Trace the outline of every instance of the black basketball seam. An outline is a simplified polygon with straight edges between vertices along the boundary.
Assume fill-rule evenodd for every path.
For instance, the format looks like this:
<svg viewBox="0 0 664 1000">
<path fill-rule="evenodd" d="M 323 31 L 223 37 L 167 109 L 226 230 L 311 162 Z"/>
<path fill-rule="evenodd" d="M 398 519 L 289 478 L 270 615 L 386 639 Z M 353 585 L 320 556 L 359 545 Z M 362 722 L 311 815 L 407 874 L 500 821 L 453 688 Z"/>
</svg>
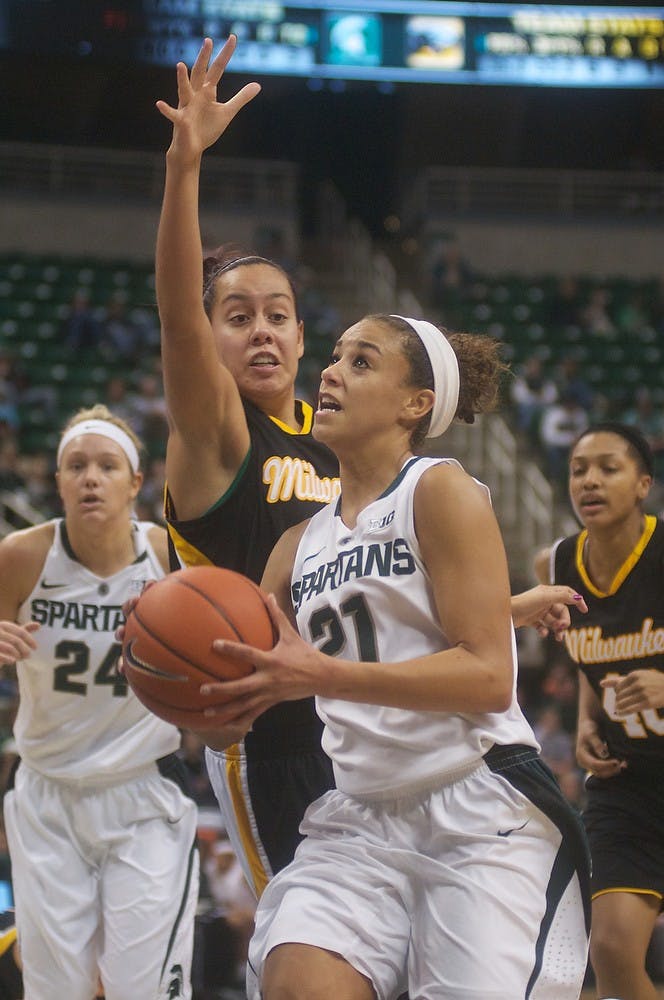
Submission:
<svg viewBox="0 0 664 1000">
<path fill-rule="evenodd" d="M 136 616 L 137 621 L 149 636 L 163 647 L 167 651 L 200 671 L 201 673 L 217 682 L 224 683 L 224 678 L 207 669 L 189 657 L 167 642 L 150 628 L 142 618 L 138 612 L 138 604 L 132 613 Z"/>
<path fill-rule="evenodd" d="M 194 591 L 207 601 L 222 617 L 233 631 L 240 642 L 245 642 L 244 638 L 233 621 L 229 618 L 227 613 L 224 608 L 220 605 L 205 592 L 189 580 L 179 579 L 176 582 Z"/>
<path fill-rule="evenodd" d="M 193 590 L 205 599 L 221 616 L 225 620 L 235 633 L 239 641 L 247 644 L 247 641 L 234 623 L 228 616 L 224 608 L 211 598 L 206 592 L 202 590 L 189 580 L 179 579 L 176 582 Z M 277 642 L 278 636 L 271 618 L 267 604 L 259 588 L 252 581 L 247 578 L 242 578 L 240 574 L 234 574 L 249 583 L 251 588 L 261 601 L 266 612 L 271 628 L 273 640 L 273 645 Z M 229 570 L 225 572 L 234 573 Z"/>
<path fill-rule="evenodd" d="M 133 648 L 136 638 L 132 637 L 125 647 L 123 655 L 125 660 L 132 668 L 138 672 L 142 672 L 149 676 L 170 681 L 182 683 L 186 683 L 190 679 L 185 675 L 177 675 L 169 672 L 163 671 L 141 659 L 135 654 Z"/>
</svg>

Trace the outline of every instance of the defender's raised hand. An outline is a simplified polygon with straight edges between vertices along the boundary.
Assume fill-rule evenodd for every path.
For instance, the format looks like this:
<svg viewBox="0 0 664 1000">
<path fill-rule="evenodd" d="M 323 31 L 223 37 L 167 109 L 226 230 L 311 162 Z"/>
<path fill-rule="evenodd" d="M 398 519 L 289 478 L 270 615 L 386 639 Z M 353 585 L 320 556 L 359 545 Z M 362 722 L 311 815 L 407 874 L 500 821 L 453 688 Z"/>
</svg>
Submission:
<svg viewBox="0 0 664 1000">
<path fill-rule="evenodd" d="M 237 45 L 237 36 L 231 35 L 217 56 L 210 62 L 214 45 L 210 38 L 205 39 L 190 72 L 182 61 L 177 64 L 178 104 L 177 109 L 162 100 L 156 102 L 157 109 L 174 125 L 173 138 L 169 152 L 182 156 L 184 160 L 197 158 L 221 136 L 238 112 L 260 92 L 260 85 L 255 82 L 247 84 L 225 103 L 217 101 L 217 87 Z"/>
</svg>

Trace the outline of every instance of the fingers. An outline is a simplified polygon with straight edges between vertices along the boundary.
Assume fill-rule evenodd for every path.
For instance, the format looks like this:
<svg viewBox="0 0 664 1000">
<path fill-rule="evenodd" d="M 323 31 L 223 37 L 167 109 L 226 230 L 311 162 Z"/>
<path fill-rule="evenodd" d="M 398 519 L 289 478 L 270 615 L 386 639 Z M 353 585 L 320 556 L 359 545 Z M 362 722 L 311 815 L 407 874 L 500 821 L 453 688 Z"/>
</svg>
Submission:
<svg viewBox="0 0 664 1000">
<path fill-rule="evenodd" d="M 584 598 L 573 589 L 565 586 L 558 586 L 554 588 L 558 593 L 556 597 L 556 601 L 560 601 L 566 605 L 574 605 L 581 613 L 587 613 L 588 608 Z"/>
<path fill-rule="evenodd" d="M 27 657 L 37 648 L 37 643 L 31 634 L 40 627 L 36 622 L 32 622 L 25 626 L 12 622 L 3 622 L 0 637 L 0 663 L 8 664 Z"/>
<path fill-rule="evenodd" d="M 193 88 L 197 90 L 201 87 L 206 80 L 208 72 L 208 68 L 213 49 L 213 43 L 211 38 L 206 37 L 192 66 L 191 73 L 189 79 Z M 214 82 L 218 82 L 220 75 Z"/>
<path fill-rule="evenodd" d="M 231 112 L 232 118 L 247 104 L 256 97 L 261 90 L 260 84 L 256 82 L 251 82 L 242 87 L 241 90 L 225 103 L 225 108 Z"/>
<path fill-rule="evenodd" d="M 177 109 L 172 107 L 162 100 L 158 100 L 155 105 L 158 111 L 166 118 L 173 123 L 175 122 L 177 115 Z"/>
<path fill-rule="evenodd" d="M 221 78 L 235 50 L 237 43 L 237 37 L 231 34 L 218 54 L 210 65 L 208 70 L 206 82 L 216 85 Z M 210 40 L 210 53 L 213 44 Z"/>
</svg>

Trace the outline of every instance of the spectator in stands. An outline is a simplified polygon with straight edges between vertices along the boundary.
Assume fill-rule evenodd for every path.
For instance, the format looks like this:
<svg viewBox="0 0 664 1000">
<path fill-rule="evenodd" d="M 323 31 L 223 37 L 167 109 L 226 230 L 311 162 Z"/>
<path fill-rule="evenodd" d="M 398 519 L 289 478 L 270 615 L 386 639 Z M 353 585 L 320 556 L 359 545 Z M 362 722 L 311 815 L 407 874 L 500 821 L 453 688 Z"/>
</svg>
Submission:
<svg viewBox="0 0 664 1000">
<path fill-rule="evenodd" d="M 111 411 L 133 427 L 132 420 L 134 415 L 129 383 L 127 378 L 121 375 L 114 375 L 107 381 L 104 401 Z"/>
<path fill-rule="evenodd" d="M 178 755 L 182 762 L 187 774 L 189 793 L 199 807 L 208 807 L 216 811 L 216 798 L 208 777 L 205 761 L 205 744 L 196 734 L 189 730 L 183 730 L 180 749 Z"/>
<path fill-rule="evenodd" d="M 546 410 L 541 417 L 539 432 L 540 441 L 544 454 L 548 476 L 557 487 L 564 489 L 567 479 L 567 461 L 570 447 L 582 431 L 589 425 L 589 413 L 580 405 L 574 395 L 568 392 Z"/>
<path fill-rule="evenodd" d="M 39 451 L 34 453 L 23 455 L 20 460 L 20 470 L 25 482 L 25 496 L 31 506 L 42 513 L 46 519 L 61 513 L 62 507 L 55 484 L 54 473 L 51 457 L 45 451 Z"/>
<path fill-rule="evenodd" d="M 138 360 L 144 340 L 143 330 L 128 313 L 126 298 L 124 292 L 114 292 L 107 302 L 101 322 L 100 348 L 102 352 L 109 361 L 121 361 L 134 362 Z"/>
<path fill-rule="evenodd" d="M 529 436 L 532 441 L 538 440 L 540 422 L 543 412 L 557 400 L 558 392 L 552 379 L 545 375 L 541 360 L 534 355 L 527 358 L 511 384 L 510 395 L 515 412 L 517 429 Z"/>
<path fill-rule="evenodd" d="M 20 427 L 20 420 L 17 406 L 13 398 L 14 394 L 11 390 L 8 384 L 0 382 L 0 440 L 5 441 L 13 439 L 18 432 Z"/>
<path fill-rule="evenodd" d="M 609 312 L 610 292 L 604 287 L 596 287 L 591 291 L 587 301 L 580 313 L 580 320 L 583 330 L 592 335 L 610 338 L 616 333 L 616 328 L 613 320 Z"/>
<path fill-rule="evenodd" d="M 571 394 L 583 408 L 590 414 L 594 404 L 594 392 L 588 381 L 581 374 L 579 363 L 577 358 L 571 355 L 565 355 L 561 360 L 555 372 L 555 380 L 559 398 Z"/>
<path fill-rule="evenodd" d="M 101 326 L 98 318 L 91 304 L 89 292 L 83 289 L 77 289 L 73 295 L 66 315 L 62 322 L 62 338 L 65 348 L 72 353 L 76 353 L 81 350 L 96 350 L 100 344 L 101 334 Z"/>
<path fill-rule="evenodd" d="M 18 390 L 16 384 L 16 371 L 13 359 L 6 353 L 1 353 L 0 358 L 0 440 L 5 441 L 12 438 L 19 432 L 20 422 L 18 407 Z"/>
<path fill-rule="evenodd" d="M 559 281 L 550 302 L 549 322 L 552 327 L 566 327 L 579 325 L 580 319 L 580 296 L 577 278 L 571 276 L 563 276 Z"/>
<path fill-rule="evenodd" d="M 203 869 L 209 893 L 215 908 L 217 916 L 223 919 L 225 933 L 230 939 L 233 966 L 232 977 L 239 985 L 244 983 L 249 941 L 253 932 L 256 901 L 248 886 L 240 864 L 229 841 L 222 835 L 211 843 L 203 861 Z"/>
<path fill-rule="evenodd" d="M 148 455 L 161 457 L 165 456 L 168 433 L 168 421 L 166 404 L 160 379 L 154 372 L 144 372 L 139 375 L 137 390 L 129 396 L 128 403 L 130 424 L 143 441 Z"/>
<path fill-rule="evenodd" d="M 570 665 L 565 655 L 556 647 L 557 653 L 547 668 L 541 684 L 542 705 L 553 702 L 557 705 L 563 726 L 568 733 L 574 734 L 576 726 L 578 683 L 576 672 Z"/>
<path fill-rule="evenodd" d="M 557 777 L 571 768 L 576 768 L 574 741 L 573 737 L 563 726 L 561 712 L 557 704 L 552 701 L 543 705 L 537 713 L 533 723 L 533 729 L 540 745 L 542 756 Z"/>
<path fill-rule="evenodd" d="M 14 438 L 3 442 L 0 448 L 0 490 L 13 492 L 18 491 L 25 494 L 26 485 L 26 481 L 19 468 L 19 454 L 18 443 Z"/>
<path fill-rule="evenodd" d="M 649 314 L 651 323 L 656 332 L 660 334 L 664 334 L 664 275 L 657 282 L 651 298 Z"/>
<path fill-rule="evenodd" d="M 137 511 L 140 511 L 140 517 L 160 523 L 164 523 L 164 514 L 163 507 L 164 501 L 165 471 L 165 460 L 161 455 L 149 459 L 145 478 L 137 504 Z"/>
<path fill-rule="evenodd" d="M 621 415 L 620 421 L 630 426 L 636 426 L 646 439 L 652 452 L 654 464 L 654 480 L 647 506 L 647 510 L 660 510 L 664 498 L 662 494 L 662 487 L 664 483 L 664 414 L 661 407 L 655 405 L 651 391 L 647 386 L 639 386 L 635 391 L 630 403 Z"/>
<path fill-rule="evenodd" d="M 439 240 L 434 249 L 431 271 L 431 298 L 433 305 L 443 309 L 448 303 L 458 301 L 459 295 L 470 283 L 472 279 L 472 270 L 462 255 L 460 246 L 454 236 Z"/>
<path fill-rule="evenodd" d="M 616 325 L 622 333 L 629 336 L 636 334 L 650 325 L 651 318 L 645 303 L 644 292 L 636 287 L 616 309 Z"/>
<path fill-rule="evenodd" d="M 15 368 L 13 380 L 16 392 L 16 401 L 19 408 L 19 417 L 21 408 L 30 409 L 36 408 L 42 413 L 45 424 L 55 425 L 58 421 L 58 392 L 54 385 L 43 382 L 35 382 L 32 377 L 30 366 L 26 364 L 20 364 Z"/>
</svg>

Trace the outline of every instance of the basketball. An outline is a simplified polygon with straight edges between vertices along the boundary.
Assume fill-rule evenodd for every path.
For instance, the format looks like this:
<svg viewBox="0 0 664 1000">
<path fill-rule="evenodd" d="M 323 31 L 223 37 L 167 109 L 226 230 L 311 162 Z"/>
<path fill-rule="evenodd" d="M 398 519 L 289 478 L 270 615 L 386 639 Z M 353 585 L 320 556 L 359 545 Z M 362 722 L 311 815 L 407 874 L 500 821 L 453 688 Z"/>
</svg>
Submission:
<svg viewBox="0 0 664 1000">
<path fill-rule="evenodd" d="M 132 689 L 142 703 L 157 716 L 178 726 L 206 729 L 211 724 L 202 714 L 207 706 L 220 703 L 219 697 L 201 696 L 199 688 L 204 682 L 232 680 L 252 672 L 252 668 L 245 663 L 215 654 L 211 645 L 216 638 L 238 641 L 266 650 L 272 649 L 276 638 L 263 592 L 251 580 L 236 572 L 211 566 L 197 566 L 173 572 L 145 590 L 127 619 L 123 643 L 123 663 L 125 675 Z"/>
</svg>

